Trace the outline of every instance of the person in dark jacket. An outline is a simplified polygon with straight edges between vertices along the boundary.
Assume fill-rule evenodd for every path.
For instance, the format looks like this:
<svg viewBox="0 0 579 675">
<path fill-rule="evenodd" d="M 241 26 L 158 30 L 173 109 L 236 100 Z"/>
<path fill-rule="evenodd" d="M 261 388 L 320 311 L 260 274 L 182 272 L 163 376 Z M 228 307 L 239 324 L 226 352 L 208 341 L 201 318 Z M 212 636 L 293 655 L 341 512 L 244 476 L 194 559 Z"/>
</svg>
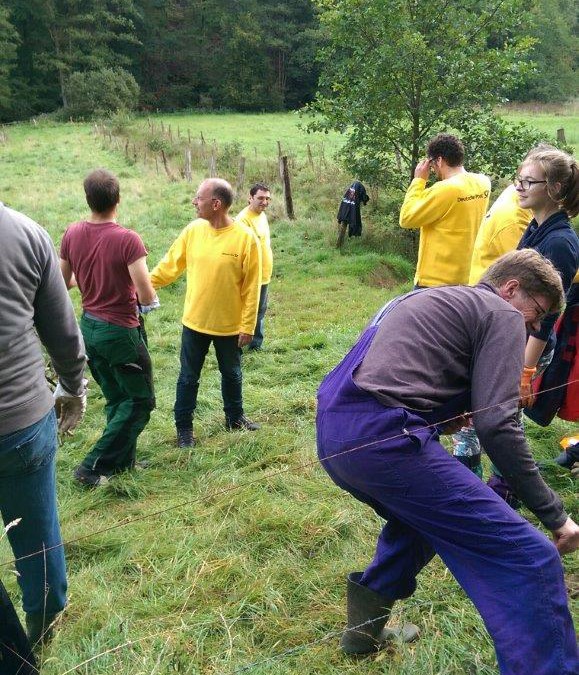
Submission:
<svg viewBox="0 0 579 675">
<path fill-rule="evenodd" d="M 338 211 L 337 218 L 338 223 L 341 227 L 338 242 L 338 248 L 342 245 L 345 233 L 347 227 L 349 237 L 357 236 L 361 236 L 362 230 L 362 222 L 360 210 L 360 205 L 365 204 L 369 201 L 369 197 L 363 184 L 358 181 L 354 181 L 351 186 L 347 189 L 343 197 Z"/>
</svg>

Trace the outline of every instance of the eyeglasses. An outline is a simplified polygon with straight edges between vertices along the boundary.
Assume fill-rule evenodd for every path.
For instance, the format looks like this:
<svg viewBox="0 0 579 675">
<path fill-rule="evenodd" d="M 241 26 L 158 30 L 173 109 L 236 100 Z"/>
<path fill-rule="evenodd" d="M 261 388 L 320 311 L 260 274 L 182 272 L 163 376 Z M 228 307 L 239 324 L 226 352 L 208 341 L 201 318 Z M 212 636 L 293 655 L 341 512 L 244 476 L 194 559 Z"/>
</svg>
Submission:
<svg viewBox="0 0 579 675">
<path fill-rule="evenodd" d="M 539 184 L 545 184 L 549 181 L 545 180 L 540 181 L 536 180 L 521 179 L 521 178 L 517 176 L 513 178 L 513 183 L 517 188 L 519 187 L 524 190 L 528 190 L 532 185 Z"/>
<path fill-rule="evenodd" d="M 525 295 L 531 299 L 534 303 L 536 307 L 536 320 L 541 321 L 550 313 L 549 310 L 545 310 L 541 304 L 537 301 L 533 295 L 525 291 Z"/>
</svg>

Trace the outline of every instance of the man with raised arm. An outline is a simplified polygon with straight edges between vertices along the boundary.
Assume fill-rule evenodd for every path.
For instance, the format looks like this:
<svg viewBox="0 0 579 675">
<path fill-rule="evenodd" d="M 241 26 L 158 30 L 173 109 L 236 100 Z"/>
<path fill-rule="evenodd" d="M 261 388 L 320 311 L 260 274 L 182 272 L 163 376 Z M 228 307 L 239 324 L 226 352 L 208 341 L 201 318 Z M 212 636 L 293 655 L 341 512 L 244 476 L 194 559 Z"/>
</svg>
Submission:
<svg viewBox="0 0 579 675">
<path fill-rule="evenodd" d="M 84 486 L 93 487 L 106 484 L 110 477 L 135 466 L 137 438 L 145 427 L 155 406 L 151 362 L 139 318 L 139 311 L 146 312 L 158 306 L 158 300 L 150 282 L 146 260 L 147 252 L 139 234 L 117 224 L 117 212 L 120 201 L 120 187 L 117 177 L 103 168 L 90 173 L 84 180 L 85 195 L 91 213 L 88 219 L 70 225 L 63 236 L 60 253 L 62 274 L 69 288 L 75 279 L 81 293 L 83 311 L 80 324 L 86 345 L 90 371 L 105 397 L 106 426 L 101 437 L 74 472 L 74 479 Z"/>
<path fill-rule="evenodd" d="M 258 430 L 259 425 L 247 418 L 243 410 L 242 389 L 241 348 L 250 344 L 255 330 L 261 279 L 261 267 L 258 241 L 250 229 L 230 217 L 229 210 L 233 201 L 233 190 L 227 181 L 213 177 L 201 183 L 193 200 L 198 217 L 186 226 L 151 274 L 152 285 L 157 289 L 172 283 L 186 270 L 187 286 L 182 319 L 183 326 L 180 359 L 180 372 L 177 384 L 174 411 L 178 447 L 189 448 L 194 446 L 193 417 L 196 406 L 201 372 L 209 347 L 213 343 L 221 375 L 221 385 L 226 429 L 231 430 Z"/>
<path fill-rule="evenodd" d="M 82 418 L 86 404 L 84 370 L 86 361 L 83 342 L 76 321 L 73 308 L 60 272 L 57 256 L 50 237 L 36 222 L 0 203 L 0 240 L 2 244 L 2 263 L 0 267 L 0 437 L 0 509 L 7 533 L 15 558 L 29 638 L 32 644 L 49 637 L 53 621 L 66 605 L 66 568 L 57 510 L 55 474 L 57 443 L 57 425 L 62 434 L 71 433 Z M 46 349 L 58 378 L 54 398 L 47 384 L 42 346 Z"/>
<path fill-rule="evenodd" d="M 414 282 L 416 287 L 429 287 L 468 283 L 473 249 L 477 232 L 488 206 L 491 186 L 489 178 L 485 175 L 467 172 L 464 166 L 464 148 L 460 140 L 451 134 L 439 134 L 428 142 L 427 157 L 416 166 L 413 179 L 408 189 L 401 209 L 399 221 L 401 227 L 407 229 L 420 229 L 420 236 L 417 266 Z M 430 187 L 425 187 L 431 170 L 439 180 Z"/>
</svg>

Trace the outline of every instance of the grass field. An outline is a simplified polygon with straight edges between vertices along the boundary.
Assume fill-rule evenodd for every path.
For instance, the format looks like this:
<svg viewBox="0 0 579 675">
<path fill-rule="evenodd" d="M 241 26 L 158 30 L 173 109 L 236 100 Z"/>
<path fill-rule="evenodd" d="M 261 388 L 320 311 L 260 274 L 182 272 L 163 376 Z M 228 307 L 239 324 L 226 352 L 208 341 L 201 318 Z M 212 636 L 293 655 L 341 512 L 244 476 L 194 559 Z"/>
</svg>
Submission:
<svg viewBox="0 0 579 675">
<path fill-rule="evenodd" d="M 344 575 L 367 565 L 381 522 L 369 510 L 335 487 L 316 463 L 314 434 L 315 392 L 322 377 L 343 356 L 374 311 L 390 297 L 410 287 L 412 263 L 368 246 L 368 239 L 348 242 L 343 252 L 335 250 L 334 215 L 347 178 L 331 164 L 323 175 L 304 167 L 302 153 L 295 198 L 297 220 L 284 218 L 280 190 L 276 185 L 270 219 L 275 260 L 264 352 L 244 357 L 245 411 L 264 426 L 259 433 L 224 432 L 217 364 L 211 355 L 203 372 L 195 427 L 201 443 L 190 453 L 175 448 L 171 408 L 178 367 L 183 280 L 160 292 L 162 307 L 147 319 L 158 406 L 139 443 L 139 456 L 152 462 L 148 469 L 119 477 L 106 488 L 86 492 L 72 483 L 71 472 L 103 428 L 102 398 L 96 385 L 91 387 L 87 417 L 74 437 L 63 442 L 58 459 L 59 502 L 69 568 L 70 601 L 54 640 L 42 656 L 44 675 L 90 675 L 250 674 L 351 675 L 490 675 L 497 672 L 493 650 L 479 616 L 438 558 L 421 575 L 417 593 L 396 607 L 394 620 L 411 620 L 420 626 L 423 638 L 413 645 L 396 645 L 375 657 L 357 662 L 344 659 L 336 645 L 345 618 Z M 201 174 L 194 175 L 192 185 L 158 175 L 151 164 L 136 163 L 95 136 L 90 125 L 41 125 L 11 127 L 1 148 L 0 199 L 44 224 L 58 243 L 67 224 L 86 214 L 81 179 L 94 166 L 106 166 L 120 175 L 122 190 L 120 221 L 143 234 L 152 267 L 193 214 L 190 199 Z M 219 116 L 182 117 L 182 128 L 260 148 L 263 140 L 277 157 L 276 140 L 304 151 L 309 140 L 296 129 L 293 116 Z M 545 431 L 530 424 L 528 431 L 537 459 L 553 458 L 559 438 L 577 427 L 557 421 Z M 576 485 L 566 472 L 552 466 L 547 480 L 560 492 L 570 513 L 577 514 Z M 1 576 L 15 598 L 19 597 L 9 563 L 12 556 L 5 540 L 0 543 Z M 579 565 L 575 556 L 564 559 L 570 585 L 576 585 Z M 240 196 L 232 212 L 245 205 Z M 176 126 L 177 115 L 165 120 Z"/>
</svg>

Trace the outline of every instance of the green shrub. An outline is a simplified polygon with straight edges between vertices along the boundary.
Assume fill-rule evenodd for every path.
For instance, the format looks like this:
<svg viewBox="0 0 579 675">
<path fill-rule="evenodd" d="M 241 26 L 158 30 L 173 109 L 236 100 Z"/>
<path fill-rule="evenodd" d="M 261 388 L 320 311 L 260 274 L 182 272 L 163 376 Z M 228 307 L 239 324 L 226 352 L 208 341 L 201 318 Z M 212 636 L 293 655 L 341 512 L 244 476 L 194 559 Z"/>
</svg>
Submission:
<svg viewBox="0 0 579 675">
<path fill-rule="evenodd" d="M 87 119 L 109 115 L 121 111 L 130 111 L 136 108 L 139 97 L 139 86 L 133 76 L 123 68 L 105 68 L 98 70 L 72 73 L 65 86 L 66 101 L 65 114 L 74 119 Z"/>
</svg>

